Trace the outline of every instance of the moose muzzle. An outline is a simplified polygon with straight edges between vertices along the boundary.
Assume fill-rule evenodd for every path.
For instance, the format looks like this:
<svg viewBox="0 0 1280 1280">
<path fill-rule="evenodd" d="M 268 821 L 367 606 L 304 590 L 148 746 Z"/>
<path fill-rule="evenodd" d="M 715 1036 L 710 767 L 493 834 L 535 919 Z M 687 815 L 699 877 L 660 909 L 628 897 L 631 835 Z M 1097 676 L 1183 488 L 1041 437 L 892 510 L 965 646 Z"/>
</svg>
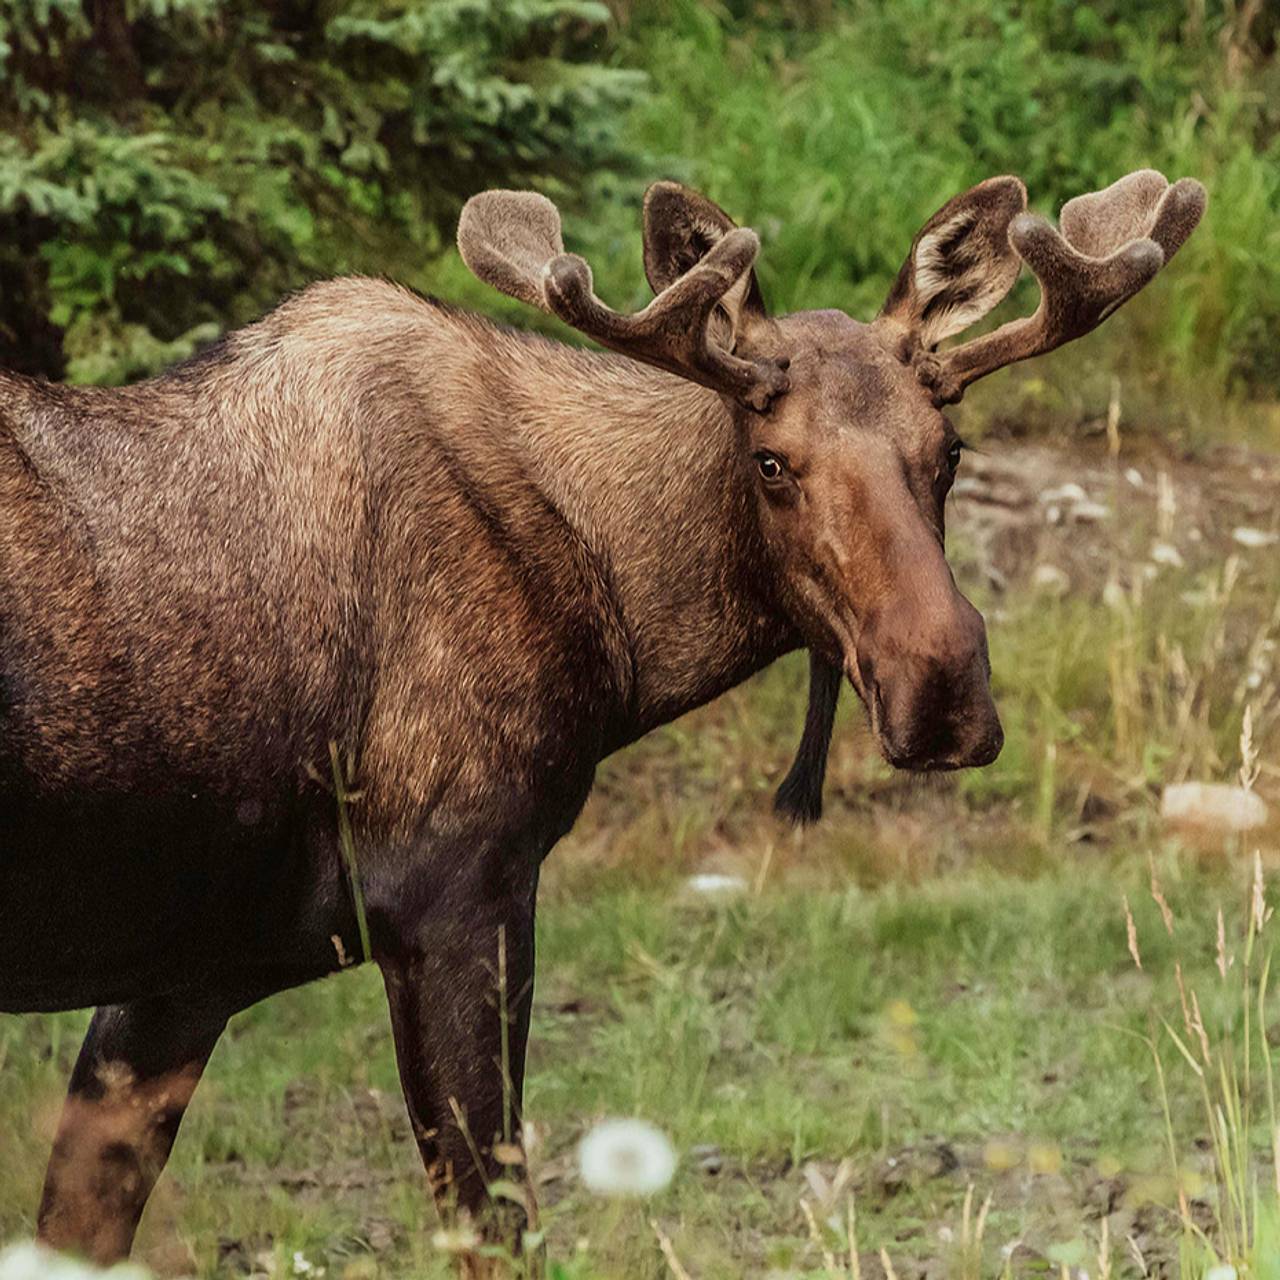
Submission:
<svg viewBox="0 0 1280 1280">
<path fill-rule="evenodd" d="M 979 611 L 952 586 L 943 604 L 902 597 L 866 618 L 857 645 L 857 678 L 884 754 L 894 767 L 911 770 L 943 770 L 990 764 L 1003 746 L 1003 732 L 990 690 L 990 670 L 985 625 Z"/>
</svg>

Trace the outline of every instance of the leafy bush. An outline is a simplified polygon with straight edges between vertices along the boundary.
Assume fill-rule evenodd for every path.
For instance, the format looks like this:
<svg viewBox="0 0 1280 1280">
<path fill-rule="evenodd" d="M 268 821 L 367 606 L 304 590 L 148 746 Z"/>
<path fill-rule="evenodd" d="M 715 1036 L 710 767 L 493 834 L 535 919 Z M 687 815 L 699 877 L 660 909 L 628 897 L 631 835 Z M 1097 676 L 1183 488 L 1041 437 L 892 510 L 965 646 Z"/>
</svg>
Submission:
<svg viewBox="0 0 1280 1280">
<path fill-rule="evenodd" d="M 608 10 L 583 0 L 357 0 L 323 7 L 309 0 L 39 0 L 0 1 L 0 363 L 50 375 L 113 382 L 153 370 L 223 327 L 248 319 L 288 289 L 314 276 L 361 269 L 411 276 L 443 243 L 463 199 L 479 186 L 559 180 L 614 160 L 617 109 L 632 98 L 643 77 L 591 61 Z"/>
</svg>

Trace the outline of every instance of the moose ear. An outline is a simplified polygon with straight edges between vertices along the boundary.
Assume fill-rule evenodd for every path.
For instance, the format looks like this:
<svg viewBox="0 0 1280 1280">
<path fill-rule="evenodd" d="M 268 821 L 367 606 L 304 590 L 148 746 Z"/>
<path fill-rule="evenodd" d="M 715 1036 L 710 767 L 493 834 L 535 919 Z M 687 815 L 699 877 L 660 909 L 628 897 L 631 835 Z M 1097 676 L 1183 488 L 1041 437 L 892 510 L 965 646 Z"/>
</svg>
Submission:
<svg viewBox="0 0 1280 1280">
<path fill-rule="evenodd" d="M 915 338 L 920 348 L 927 350 L 982 318 L 1006 296 L 1018 276 L 1022 260 L 1010 243 L 1008 233 L 1011 220 L 1026 208 L 1026 190 L 1020 179 L 1009 175 L 986 180 L 948 202 L 928 220 L 917 236 L 882 309 L 881 317 L 895 322 Z"/>
<path fill-rule="evenodd" d="M 715 245 L 736 227 L 734 221 L 716 204 L 700 194 L 676 182 L 665 181 L 652 184 L 645 193 L 643 209 L 643 253 L 646 276 L 655 294 L 660 293 L 697 265 Z M 720 305 L 734 333 L 716 335 L 729 350 L 733 349 L 736 335 L 753 319 L 765 317 L 766 312 L 754 270 L 749 270 L 721 300 Z"/>
</svg>

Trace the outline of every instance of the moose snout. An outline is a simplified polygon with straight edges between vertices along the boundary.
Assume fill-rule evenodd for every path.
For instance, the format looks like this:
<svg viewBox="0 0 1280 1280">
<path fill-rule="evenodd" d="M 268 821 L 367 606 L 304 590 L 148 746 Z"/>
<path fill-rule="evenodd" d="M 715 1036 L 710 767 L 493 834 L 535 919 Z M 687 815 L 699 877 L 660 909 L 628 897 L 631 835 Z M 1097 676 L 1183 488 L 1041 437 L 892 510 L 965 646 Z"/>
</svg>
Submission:
<svg viewBox="0 0 1280 1280">
<path fill-rule="evenodd" d="M 925 606 L 912 602 L 883 610 L 866 621 L 859 640 L 857 666 L 872 723 L 886 758 L 894 767 L 911 770 L 940 770 L 987 765 L 996 759 L 1003 745 L 1003 731 L 990 690 L 990 672 L 985 625 L 978 610 L 958 593 L 944 605 Z"/>
</svg>

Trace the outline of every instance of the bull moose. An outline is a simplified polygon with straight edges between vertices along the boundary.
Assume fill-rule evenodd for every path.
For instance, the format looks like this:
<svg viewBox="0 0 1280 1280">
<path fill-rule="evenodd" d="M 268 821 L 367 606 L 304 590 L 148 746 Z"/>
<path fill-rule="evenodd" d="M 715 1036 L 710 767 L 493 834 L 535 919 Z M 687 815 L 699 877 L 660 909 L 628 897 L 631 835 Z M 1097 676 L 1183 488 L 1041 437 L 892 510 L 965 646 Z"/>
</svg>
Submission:
<svg viewBox="0 0 1280 1280">
<path fill-rule="evenodd" d="M 15 1012 L 97 1006 L 72 1077 L 38 1212 L 40 1238 L 103 1263 L 123 1257 L 209 1055 L 230 1015 L 274 992 L 324 976 L 366 953 L 384 977 L 406 1103 L 434 1194 L 452 1210 L 509 1233 L 487 1198 L 501 1137 L 516 1141 L 533 969 L 535 897 L 541 862 L 582 810 L 599 760 L 801 646 L 811 651 L 810 704 L 800 751 L 778 803 L 796 818 L 815 817 L 838 690 L 849 679 L 889 762 L 912 771 L 987 765 L 1002 747 L 981 615 L 958 591 L 944 556 L 944 506 L 963 447 L 943 412 L 977 378 L 1087 333 L 1150 280 L 1192 232 L 1206 204 L 1202 185 L 1144 170 L 1064 205 L 1059 228 L 1028 210 L 1021 180 L 997 176 L 950 200 L 921 229 L 878 317 L 863 324 L 834 309 L 769 316 L 753 269 L 760 241 L 703 196 L 669 181 L 650 187 L 643 204 L 643 262 L 656 298 L 638 314 L 617 314 L 596 297 L 587 262 L 563 250 L 558 210 L 541 194 L 489 190 L 466 204 L 457 240 L 474 274 L 610 349 L 587 351 L 508 329 L 378 279 L 319 282 L 162 376 L 122 389 L 72 388 L 0 373 L 0 897 L 9 923 L 0 962 L 0 1009 Z M 1025 261 L 1041 285 L 1037 312 L 945 350 L 938 344 L 984 317 L 1009 291 Z M 493 998 L 499 961 L 510 1000 Z"/>
</svg>

